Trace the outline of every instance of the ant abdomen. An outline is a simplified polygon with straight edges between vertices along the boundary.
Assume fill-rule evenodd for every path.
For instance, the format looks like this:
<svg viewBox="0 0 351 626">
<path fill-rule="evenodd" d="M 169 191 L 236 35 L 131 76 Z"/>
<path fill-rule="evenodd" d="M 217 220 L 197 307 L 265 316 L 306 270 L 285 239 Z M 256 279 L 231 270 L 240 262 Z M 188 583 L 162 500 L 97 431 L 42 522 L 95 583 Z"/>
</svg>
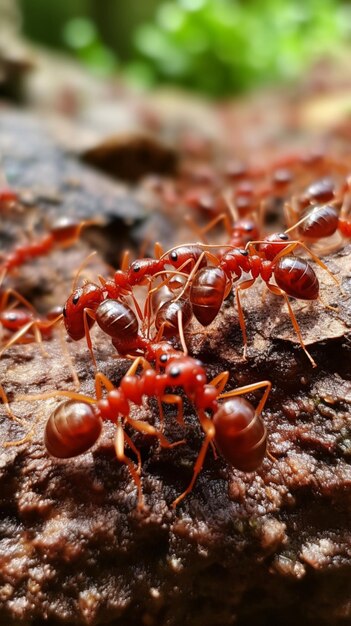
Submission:
<svg viewBox="0 0 351 626">
<path fill-rule="evenodd" d="M 47 451 L 53 456 L 59 458 L 69 458 L 77 456 L 85 452 L 94 445 L 100 435 L 102 427 L 102 420 L 95 412 L 92 406 L 86 402 L 80 401 L 68 400 L 59 405 L 51 415 L 46 424 L 44 440 Z"/>
<path fill-rule="evenodd" d="M 151 306 L 154 313 L 155 313 L 167 302 L 173 299 L 174 295 L 170 288 L 166 285 L 162 285 L 152 294 L 151 299 Z"/>
<path fill-rule="evenodd" d="M 74 242 L 78 239 L 81 228 L 81 223 L 75 221 L 68 217 L 61 217 L 55 221 L 51 228 L 50 232 L 55 242 L 62 245 L 69 245 Z"/>
<path fill-rule="evenodd" d="M 166 337 L 171 337 L 179 333 L 179 313 L 180 311 L 181 321 L 183 328 L 187 327 L 191 320 L 192 316 L 192 308 L 188 299 L 180 299 L 178 300 L 172 300 L 164 302 L 157 312 L 155 320 L 155 325 L 158 330 L 162 328 L 163 334 Z"/>
<path fill-rule="evenodd" d="M 319 294 L 319 281 L 312 267 L 305 259 L 293 256 L 283 256 L 277 263 L 274 269 L 274 277 L 278 286 L 289 296 L 305 300 L 314 300 L 318 298 Z"/>
<path fill-rule="evenodd" d="M 309 239 L 317 239 L 330 236 L 334 234 L 338 228 L 339 216 L 338 210 L 333 205 L 322 205 L 316 207 L 310 212 L 308 216 L 298 227 L 299 233 L 303 235 L 304 238 Z"/>
<path fill-rule="evenodd" d="M 227 277 L 224 271 L 219 267 L 206 267 L 199 270 L 195 275 L 192 282 L 190 292 L 190 299 L 195 317 L 203 326 L 207 326 L 215 319 L 222 304 L 224 298 L 227 282 Z"/>
<path fill-rule="evenodd" d="M 96 311 L 96 320 L 101 329 L 108 335 L 117 339 L 123 339 L 127 337 L 130 339 L 134 338 L 138 335 L 139 329 L 138 321 L 136 315 L 130 307 L 117 300 L 111 299 L 105 299 L 99 306 Z"/>
<path fill-rule="evenodd" d="M 213 423 L 215 427 L 215 441 L 216 445 L 223 456 L 232 466 L 239 470 L 246 472 L 251 472 L 256 470 L 261 464 L 266 454 L 267 442 L 267 434 L 265 426 L 260 416 L 255 414 L 255 410 L 251 403 L 244 398 L 238 397 L 229 399 L 220 405 L 213 417 Z"/>
</svg>

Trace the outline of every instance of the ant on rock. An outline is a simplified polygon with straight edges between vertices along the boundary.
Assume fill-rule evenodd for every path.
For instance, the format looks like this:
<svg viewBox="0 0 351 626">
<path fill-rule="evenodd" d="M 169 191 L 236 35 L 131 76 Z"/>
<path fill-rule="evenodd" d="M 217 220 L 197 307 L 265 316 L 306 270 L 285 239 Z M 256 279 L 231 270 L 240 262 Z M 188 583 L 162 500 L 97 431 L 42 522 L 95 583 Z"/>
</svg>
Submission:
<svg viewBox="0 0 351 626">
<path fill-rule="evenodd" d="M 138 432 L 156 437 L 162 446 L 168 448 L 182 444 L 184 440 L 170 443 L 156 427 L 131 417 L 131 404 L 141 405 L 144 398 L 156 397 L 160 402 L 174 403 L 178 406 L 177 421 L 184 426 L 182 396 L 168 392 L 174 388 L 181 388 L 188 399 L 194 404 L 205 438 L 194 466 L 192 478 L 187 488 L 172 503 L 173 508 L 191 491 L 204 462 L 209 445 L 215 446 L 230 465 L 244 472 L 254 472 L 261 464 L 267 452 L 267 431 L 261 416 L 271 388 L 270 381 L 262 381 L 223 393 L 230 372 L 223 372 L 208 383 L 205 370 L 200 361 L 169 348 L 163 355 L 164 372 L 156 371 L 143 356 L 136 359 L 117 387 L 101 373 L 95 375 L 96 398 L 69 391 L 56 391 L 29 396 L 18 396 L 18 400 L 39 400 L 59 396 L 70 398 L 55 409 L 47 421 L 45 429 L 45 445 L 51 455 L 60 458 L 69 458 L 77 456 L 89 450 L 99 438 L 103 421 L 112 421 L 116 427 L 114 446 L 118 460 L 127 465 L 138 491 L 138 505 L 142 507 L 143 501 L 140 473 L 141 469 L 141 456 L 131 438 L 124 430 L 127 425 Z M 264 388 L 264 393 L 256 409 L 251 403 L 240 396 Z M 124 452 L 126 443 L 136 455 L 139 462 L 136 467 Z M 140 365 L 143 369 L 140 375 L 135 374 Z M 103 388 L 108 392 L 103 398 Z"/>
</svg>

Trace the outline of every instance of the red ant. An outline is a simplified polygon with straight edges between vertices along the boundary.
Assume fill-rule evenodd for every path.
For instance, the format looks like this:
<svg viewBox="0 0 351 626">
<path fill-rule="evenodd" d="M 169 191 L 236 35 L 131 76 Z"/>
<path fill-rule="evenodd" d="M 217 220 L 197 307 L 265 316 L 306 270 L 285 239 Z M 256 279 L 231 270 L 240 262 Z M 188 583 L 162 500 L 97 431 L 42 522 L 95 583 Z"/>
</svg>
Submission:
<svg viewBox="0 0 351 626">
<path fill-rule="evenodd" d="M 125 432 L 125 426 L 129 425 L 137 431 L 157 437 L 161 445 L 168 448 L 183 442 L 169 443 L 155 427 L 145 422 L 130 417 L 130 403 L 141 405 L 144 398 L 157 397 L 160 402 L 173 403 L 178 407 L 177 421 L 184 426 L 182 397 L 166 392 L 169 388 L 182 388 L 186 396 L 195 406 L 205 437 L 193 469 L 193 475 L 189 485 L 183 493 L 175 499 L 172 505 L 174 507 L 190 492 L 202 468 L 209 444 L 215 444 L 225 459 L 234 467 L 246 472 L 255 471 L 261 464 L 266 454 L 267 434 L 261 415 L 271 388 L 270 381 L 257 382 L 222 394 L 230 373 L 224 371 L 208 384 L 205 371 L 200 362 L 190 357 L 169 353 L 166 360 L 165 372 L 159 373 L 142 357 L 137 358 L 117 387 L 101 373 L 97 373 L 95 379 L 96 398 L 69 391 L 59 391 L 30 396 L 32 400 L 60 396 L 71 398 L 59 406 L 48 419 L 45 430 L 45 444 L 49 453 L 59 458 L 74 457 L 90 449 L 99 437 L 104 419 L 116 424 L 115 447 L 117 459 L 127 465 L 138 490 L 138 506 L 143 504 L 140 474 L 141 466 L 140 454 L 130 437 Z M 238 396 L 253 392 L 265 387 L 263 396 L 256 409 L 246 400 Z M 126 442 L 139 459 L 137 469 L 125 453 Z M 144 369 L 138 377 L 136 373 L 140 364 Z M 102 390 L 105 386 L 108 395 L 103 399 Z M 218 398 L 226 401 L 218 405 Z M 17 398 L 28 400 L 28 396 Z"/>
<path fill-rule="evenodd" d="M 316 364 L 307 350 L 302 337 L 299 326 L 287 296 L 305 300 L 315 300 L 319 298 L 319 284 L 318 279 L 312 267 L 305 259 L 297 257 L 291 254 L 297 246 L 302 246 L 322 268 L 330 274 L 335 282 L 339 285 L 338 281 L 323 262 L 301 242 L 289 240 L 289 236 L 285 233 L 269 235 L 265 240 L 250 242 L 245 249 L 232 248 L 227 251 L 217 263 L 216 267 L 206 267 L 198 270 L 194 275 L 190 275 L 190 288 L 189 297 L 194 315 L 202 325 L 207 326 L 212 322 L 220 310 L 223 300 L 229 292 L 233 283 L 239 279 L 243 273 L 251 273 L 251 277 L 236 286 L 235 290 L 237 302 L 239 319 L 244 341 L 244 356 L 246 355 L 247 345 L 246 328 L 240 298 L 240 292 L 251 287 L 260 275 L 271 292 L 284 298 L 287 305 L 293 326 L 303 349 L 315 368 Z M 277 284 L 270 282 L 273 276 Z M 258 251 L 254 245 L 259 245 Z"/>
<path fill-rule="evenodd" d="M 82 339 L 85 335 L 90 351 L 92 352 L 91 341 L 89 337 L 89 330 L 96 319 L 104 332 L 112 336 L 109 329 L 116 329 L 116 317 L 111 318 L 111 306 L 118 317 L 119 337 L 128 343 L 128 333 L 131 339 L 135 329 L 137 334 L 138 323 L 134 314 L 129 307 L 121 302 L 117 306 L 116 302 L 122 297 L 131 295 L 140 318 L 144 318 L 133 295 L 133 286 L 150 284 L 151 278 L 168 272 L 164 269 L 166 265 L 174 266 L 176 274 L 185 267 L 195 267 L 198 262 L 200 267 L 207 263 L 202 248 L 197 245 L 191 244 L 187 246 L 178 246 L 156 259 L 148 258 L 137 260 L 131 263 L 128 269 L 116 271 L 112 280 L 105 280 L 100 276 L 101 285 L 86 283 L 81 287 L 74 290 L 67 300 L 63 308 L 63 318 L 67 332 L 72 339 L 76 341 Z M 170 310 L 171 304 L 169 303 L 158 311 L 156 324 L 158 329 L 163 327 L 166 333 L 174 324 L 178 311 L 182 307 L 178 304 Z M 184 309 L 182 313 L 185 325 L 190 321 L 191 313 L 188 303 L 184 303 Z M 127 320 L 131 313 L 134 317 L 132 322 Z M 116 311 L 120 305 L 120 314 Z M 157 248 L 159 254 L 162 248 Z M 106 300 L 109 304 L 103 304 Z M 101 304 L 102 308 L 97 311 Z"/>
<path fill-rule="evenodd" d="M 55 311 L 48 314 L 46 318 L 39 317 L 31 311 L 20 309 L 11 309 L 0 312 L 0 324 L 4 329 L 15 333 L 0 351 L 0 359 L 7 349 L 22 339 L 25 340 L 31 332 L 34 336 L 35 340 L 42 347 L 42 338 L 50 337 L 54 326 L 62 319 L 62 314 Z M 45 351 L 43 355 L 47 356 Z"/>
<path fill-rule="evenodd" d="M 297 228 L 300 236 L 304 239 L 312 241 L 318 241 L 323 238 L 331 236 L 338 231 L 342 237 L 349 239 L 351 236 L 351 221 L 349 217 L 351 198 L 348 192 L 344 197 L 340 211 L 334 203 L 317 204 L 303 217 L 299 221 L 289 228 L 287 232 L 292 231 Z"/>
<path fill-rule="evenodd" d="M 96 222 L 94 220 L 84 221 L 78 224 L 67 218 L 61 218 L 53 225 L 49 233 L 36 241 L 17 246 L 6 254 L 4 259 L 0 265 L 0 285 L 8 272 L 22 265 L 29 260 L 48 254 L 54 247 L 66 247 L 71 245 L 77 241 L 83 228 Z"/>
<path fill-rule="evenodd" d="M 139 322 L 137 316 L 127 303 L 109 296 L 105 289 L 105 285 L 101 287 L 92 283 L 87 283 L 80 288 L 74 291 L 67 301 L 63 309 L 63 317 L 67 332 L 72 339 L 76 341 L 85 337 L 94 362 L 96 366 L 90 334 L 90 329 L 96 320 L 103 332 L 112 338 L 112 343 L 121 356 L 130 355 L 137 356 L 141 354 L 145 356 L 150 360 L 154 360 L 154 353 L 153 344 L 159 340 L 163 335 L 169 337 L 179 332 L 184 347 L 183 328 L 189 324 L 192 314 L 191 307 L 187 300 L 174 303 L 168 300 L 163 302 L 156 314 L 156 327 L 158 331 L 156 340 L 151 340 L 139 334 Z"/>
<path fill-rule="evenodd" d="M 0 294 L 0 324 L 2 328 L 14 334 L 9 341 L 0 351 L 0 358 L 6 350 L 22 338 L 26 339 L 28 333 L 32 332 L 37 342 L 41 343 L 42 339 L 42 335 L 47 336 L 51 334 L 52 328 L 62 317 L 62 313 L 56 310 L 52 311 L 47 315 L 46 319 L 38 317 L 34 308 L 27 299 L 23 297 L 20 293 L 12 289 L 7 289 Z M 20 302 L 26 309 L 13 308 Z M 8 305 L 10 298 L 14 298 L 14 303 Z"/>
</svg>

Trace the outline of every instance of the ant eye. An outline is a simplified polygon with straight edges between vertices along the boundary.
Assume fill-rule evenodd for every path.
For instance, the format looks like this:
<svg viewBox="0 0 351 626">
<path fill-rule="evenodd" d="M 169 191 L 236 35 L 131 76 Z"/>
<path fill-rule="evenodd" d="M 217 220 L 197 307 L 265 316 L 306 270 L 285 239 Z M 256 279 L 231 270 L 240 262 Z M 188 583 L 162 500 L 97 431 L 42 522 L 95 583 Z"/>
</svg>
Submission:
<svg viewBox="0 0 351 626">
<path fill-rule="evenodd" d="M 80 298 L 80 295 L 79 294 L 75 294 L 72 299 L 72 302 L 74 305 L 77 304 Z"/>
<path fill-rule="evenodd" d="M 239 251 L 242 256 L 248 256 L 248 251 L 244 249 L 243 249 Z"/>
<path fill-rule="evenodd" d="M 171 252 L 170 256 L 171 260 L 176 262 L 178 259 L 178 253 L 177 255 L 176 251 L 172 251 L 174 252 Z"/>
<path fill-rule="evenodd" d="M 8 320 L 11 322 L 15 322 L 17 319 L 17 314 L 14 312 L 13 312 L 8 315 Z"/>
<path fill-rule="evenodd" d="M 163 363 L 167 362 L 168 358 L 169 357 L 165 354 L 161 355 L 160 359 L 159 359 L 161 363 Z"/>
<path fill-rule="evenodd" d="M 180 376 L 181 371 L 179 367 L 175 366 L 174 366 L 170 369 L 169 374 L 172 378 L 176 378 Z"/>
<path fill-rule="evenodd" d="M 252 232 L 253 228 L 254 228 L 253 225 L 250 225 L 248 224 L 244 226 L 244 230 L 247 232 Z"/>
<path fill-rule="evenodd" d="M 64 305 L 62 312 L 64 317 L 67 317 L 66 305 L 65 307 Z"/>
<path fill-rule="evenodd" d="M 141 269 L 139 264 L 137 263 L 138 264 L 134 264 L 133 269 L 134 272 L 136 273 L 140 271 L 140 269 Z"/>
<path fill-rule="evenodd" d="M 284 233 L 280 233 L 278 236 L 280 240 L 285 241 L 286 241 L 290 238 L 289 237 L 288 235 Z"/>
</svg>

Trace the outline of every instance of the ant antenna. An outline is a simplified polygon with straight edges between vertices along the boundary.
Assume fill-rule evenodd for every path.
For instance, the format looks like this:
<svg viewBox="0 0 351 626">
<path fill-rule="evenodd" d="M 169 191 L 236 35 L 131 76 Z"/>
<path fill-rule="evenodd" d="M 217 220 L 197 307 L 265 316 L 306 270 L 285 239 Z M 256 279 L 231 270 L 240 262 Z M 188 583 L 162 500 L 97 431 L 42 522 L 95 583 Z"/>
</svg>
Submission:
<svg viewBox="0 0 351 626">
<path fill-rule="evenodd" d="M 72 292 L 76 290 L 78 282 L 78 280 L 83 270 L 87 265 L 90 261 L 97 253 L 96 251 L 93 251 L 82 261 L 77 271 L 73 280 L 72 287 Z"/>
<path fill-rule="evenodd" d="M 178 324 L 178 328 L 180 340 L 184 354 L 185 354 L 186 357 L 188 355 L 188 351 L 187 346 L 185 340 L 184 332 L 182 315 L 182 311 L 178 310 L 177 314 Z"/>
</svg>

